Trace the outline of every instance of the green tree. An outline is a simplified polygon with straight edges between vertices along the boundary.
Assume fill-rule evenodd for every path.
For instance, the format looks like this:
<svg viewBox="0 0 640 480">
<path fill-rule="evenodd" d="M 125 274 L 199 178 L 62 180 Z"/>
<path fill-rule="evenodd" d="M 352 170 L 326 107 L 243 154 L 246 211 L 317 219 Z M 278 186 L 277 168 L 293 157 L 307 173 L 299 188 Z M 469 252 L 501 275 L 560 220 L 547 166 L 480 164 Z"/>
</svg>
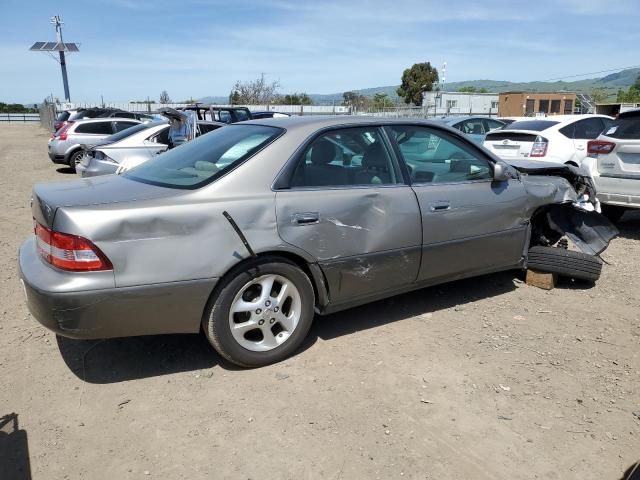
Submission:
<svg viewBox="0 0 640 480">
<path fill-rule="evenodd" d="M 621 89 L 618 92 L 617 97 L 617 101 L 621 103 L 640 103 L 640 75 L 635 83 L 629 87 L 629 88 L 626 92 Z"/>
<path fill-rule="evenodd" d="M 393 102 L 386 93 L 376 93 L 373 98 L 373 107 L 377 109 L 381 109 L 388 108 L 393 106 Z"/>
<path fill-rule="evenodd" d="M 159 99 L 159 103 L 162 104 L 167 104 L 172 103 L 167 91 L 165 90 L 163 90 L 160 95 Z"/>
<path fill-rule="evenodd" d="M 364 110 L 370 108 L 371 102 L 369 98 L 356 92 L 349 91 L 343 93 L 343 105 L 348 106 L 356 110 Z"/>
<path fill-rule="evenodd" d="M 591 92 L 590 95 L 592 99 L 595 103 L 602 103 L 606 101 L 609 95 L 608 94 L 606 90 L 602 87 L 594 87 Z"/>
<path fill-rule="evenodd" d="M 358 94 L 352 91 L 348 91 L 343 93 L 343 105 L 347 106 L 351 106 L 353 107 L 355 102 L 357 101 Z"/>
<path fill-rule="evenodd" d="M 229 96 L 229 104 L 231 105 L 235 105 L 239 104 L 241 100 L 239 92 L 236 90 L 232 90 Z"/>
<path fill-rule="evenodd" d="M 466 86 L 458 89 L 458 92 L 469 93 L 474 93 L 477 91 L 475 86 Z"/>
<path fill-rule="evenodd" d="M 284 95 L 276 97 L 275 103 L 280 104 L 287 105 L 313 105 L 313 101 L 309 95 L 305 93 L 293 93 Z"/>
<path fill-rule="evenodd" d="M 246 82 L 236 81 L 232 90 L 233 94 L 237 94 L 233 99 L 233 103 L 246 104 L 269 104 L 277 98 L 277 90 L 280 86 L 279 81 L 268 82 L 263 72 L 256 80 Z"/>
<path fill-rule="evenodd" d="M 401 86 L 397 90 L 397 94 L 402 98 L 406 104 L 413 104 L 417 106 L 422 105 L 423 97 L 423 92 L 433 90 L 433 86 L 438 82 L 439 78 L 437 69 L 428 62 L 414 64 L 411 68 L 405 69 L 403 73 Z"/>
</svg>

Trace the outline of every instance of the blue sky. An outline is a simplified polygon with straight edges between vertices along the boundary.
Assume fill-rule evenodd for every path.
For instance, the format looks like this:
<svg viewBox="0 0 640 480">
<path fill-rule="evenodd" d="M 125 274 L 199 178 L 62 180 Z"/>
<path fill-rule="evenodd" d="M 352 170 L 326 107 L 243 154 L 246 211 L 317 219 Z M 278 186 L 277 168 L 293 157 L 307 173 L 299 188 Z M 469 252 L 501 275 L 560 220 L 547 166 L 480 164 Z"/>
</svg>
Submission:
<svg viewBox="0 0 640 480">
<path fill-rule="evenodd" d="M 97 101 L 102 93 L 106 101 L 126 101 L 157 96 L 165 88 L 174 100 L 213 95 L 227 95 L 235 80 L 251 80 L 264 72 L 268 79 L 281 81 L 281 92 L 331 93 L 398 83 L 403 70 L 415 62 L 430 61 L 439 68 L 445 60 L 448 64 L 447 81 L 482 79 L 522 81 L 541 80 L 640 64 L 640 0 L 539 0 L 535 1 L 483 0 L 432 1 L 424 0 L 320 0 L 306 2 L 302 0 L 89 0 L 85 1 L 45 0 L 0 0 L 0 101 L 34 102 L 50 94 L 63 97 L 59 66 L 44 54 L 26 50 L 34 41 L 55 40 L 49 17 L 56 14 L 63 16 L 65 41 L 81 42 L 81 52 L 68 58 L 68 64 L 72 101 Z"/>
</svg>

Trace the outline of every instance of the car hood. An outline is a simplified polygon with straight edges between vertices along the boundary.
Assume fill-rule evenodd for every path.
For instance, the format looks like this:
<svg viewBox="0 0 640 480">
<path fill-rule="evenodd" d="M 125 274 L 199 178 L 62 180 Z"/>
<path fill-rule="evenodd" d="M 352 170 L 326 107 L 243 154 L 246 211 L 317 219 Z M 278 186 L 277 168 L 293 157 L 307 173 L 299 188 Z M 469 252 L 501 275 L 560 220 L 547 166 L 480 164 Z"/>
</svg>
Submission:
<svg viewBox="0 0 640 480">
<path fill-rule="evenodd" d="M 137 201 L 168 197 L 180 194 L 183 191 L 146 184 L 116 175 L 85 178 L 69 181 L 36 184 L 33 188 L 32 197 L 32 209 L 33 217 L 44 226 L 52 227 L 56 210 L 61 207 L 76 207 Z"/>
<path fill-rule="evenodd" d="M 536 174 L 553 174 L 552 171 L 558 172 L 562 171 L 570 173 L 571 169 L 576 170 L 575 167 L 561 163 L 526 159 L 502 159 L 502 161 L 512 166 L 517 170 L 523 173 Z"/>
</svg>

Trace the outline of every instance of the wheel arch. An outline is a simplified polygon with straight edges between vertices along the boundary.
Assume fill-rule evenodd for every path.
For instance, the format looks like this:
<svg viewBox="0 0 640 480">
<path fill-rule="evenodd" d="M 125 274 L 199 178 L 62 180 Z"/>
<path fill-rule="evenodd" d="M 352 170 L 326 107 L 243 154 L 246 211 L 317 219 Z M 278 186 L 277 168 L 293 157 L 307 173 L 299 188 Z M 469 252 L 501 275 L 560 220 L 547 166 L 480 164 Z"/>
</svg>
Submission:
<svg viewBox="0 0 640 480">
<path fill-rule="evenodd" d="M 215 301 L 219 293 L 230 277 L 256 261 L 267 258 L 279 258 L 294 264 L 300 268 L 310 280 L 313 288 L 315 300 L 315 310 L 320 313 L 325 309 L 329 302 L 329 295 L 326 280 L 322 271 L 317 263 L 310 262 L 301 255 L 297 253 L 287 250 L 268 250 L 266 251 L 258 252 L 255 257 L 250 256 L 232 265 L 220 278 L 213 289 L 203 309 L 202 317 L 204 318 L 208 310 L 211 303 Z"/>
</svg>

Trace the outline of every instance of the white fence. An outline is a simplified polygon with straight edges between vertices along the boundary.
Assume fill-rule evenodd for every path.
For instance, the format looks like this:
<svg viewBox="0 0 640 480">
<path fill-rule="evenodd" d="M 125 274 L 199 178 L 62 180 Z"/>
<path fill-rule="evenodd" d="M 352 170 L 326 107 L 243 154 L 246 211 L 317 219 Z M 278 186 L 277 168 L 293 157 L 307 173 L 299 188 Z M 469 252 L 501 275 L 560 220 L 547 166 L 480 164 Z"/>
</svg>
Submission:
<svg viewBox="0 0 640 480">
<path fill-rule="evenodd" d="M 40 117 L 38 113 L 0 113 L 0 123 L 37 123 L 40 121 Z"/>
</svg>

